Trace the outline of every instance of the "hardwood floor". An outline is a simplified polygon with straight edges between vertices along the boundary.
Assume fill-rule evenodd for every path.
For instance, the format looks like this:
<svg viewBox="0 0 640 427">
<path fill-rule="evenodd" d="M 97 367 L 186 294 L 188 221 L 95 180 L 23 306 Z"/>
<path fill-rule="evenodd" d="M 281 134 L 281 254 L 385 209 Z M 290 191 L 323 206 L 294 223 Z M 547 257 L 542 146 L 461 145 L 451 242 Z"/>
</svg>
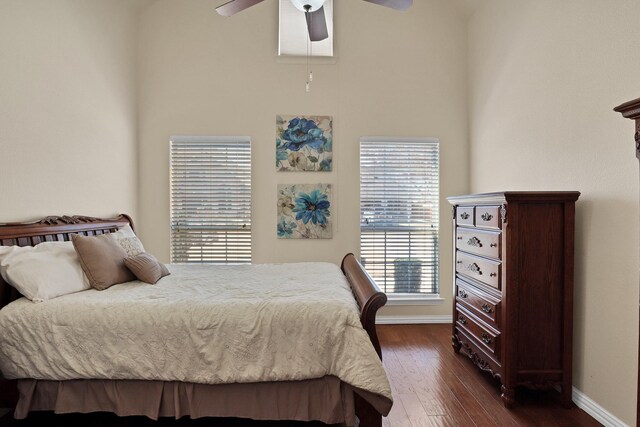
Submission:
<svg viewBox="0 0 640 427">
<path fill-rule="evenodd" d="M 451 325 L 379 325 L 378 330 L 383 352 L 383 360 L 392 385 L 394 397 L 394 405 L 388 418 L 384 418 L 383 425 L 389 427 L 466 426 L 597 426 L 601 425 L 579 408 L 564 409 L 559 405 L 559 393 L 554 391 L 540 392 L 518 390 L 516 406 L 511 410 L 504 408 L 500 399 L 499 386 L 489 375 L 478 370 L 463 356 L 454 354 L 450 343 Z M 129 417 L 121 418 L 103 414 L 81 415 L 55 415 L 45 413 L 32 415 L 22 421 L 13 420 L 10 414 L 0 418 L 0 426 L 23 427 L 41 426 L 142 427 L 176 426 L 207 427 L 319 427 L 325 424 L 314 423 L 253 422 L 235 419 L 162 420 L 155 422 L 144 417 Z"/>
<path fill-rule="evenodd" d="M 381 325 L 377 328 L 383 351 L 383 361 L 391 382 L 394 398 L 394 405 L 388 417 L 383 419 L 383 426 L 402 427 L 452 426 L 599 426 L 601 425 L 578 407 L 567 410 L 560 406 L 560 394 L 555 391 L 540 391 L 518 390 L 516 405 L 511 411 L 504 407 L 500 398 L 499 385 L 490 375 L 479 370 L 465 356 L 454 354 L 451 345 L 451 325 Z"/>
</svg>

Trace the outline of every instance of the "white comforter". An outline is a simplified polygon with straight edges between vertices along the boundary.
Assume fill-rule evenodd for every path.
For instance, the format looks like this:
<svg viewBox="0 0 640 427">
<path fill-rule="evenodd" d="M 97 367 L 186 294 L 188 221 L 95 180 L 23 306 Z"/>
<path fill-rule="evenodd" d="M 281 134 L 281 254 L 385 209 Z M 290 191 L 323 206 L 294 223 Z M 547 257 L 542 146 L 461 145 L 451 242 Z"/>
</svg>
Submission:
<svg viewBox="0 0 640 427">
<path fill-rule="evenodd" d="M 104 291 L 87 290 L 36 304 L 23 298 L 0 310 L 0 368 L 6 378 L 27 378 L 61 380 L 82 378 L 93 379 L 138 379 L 193 382 L 209 384 L 313 379 L 331 374 L 354 386 L 391 399 L 391 391 L 384 369 L 359 319 L 358 309 L 347 282 L 337 266 L 327 263 L 297 263 L 230 266 L 168 265 L 172 274 L 151 285 L 136 281 L 114 286 Z"/>
</svg>

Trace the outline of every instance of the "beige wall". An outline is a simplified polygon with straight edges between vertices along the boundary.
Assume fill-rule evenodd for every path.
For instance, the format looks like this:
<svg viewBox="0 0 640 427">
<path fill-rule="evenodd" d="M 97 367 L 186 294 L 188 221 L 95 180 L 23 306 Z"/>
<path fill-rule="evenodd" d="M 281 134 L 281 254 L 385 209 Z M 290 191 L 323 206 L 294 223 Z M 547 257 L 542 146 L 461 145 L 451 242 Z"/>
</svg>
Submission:
<svg viewBox="0 0 640 427">
<path fill-rule="evenodd" d="M 491 2 L 472 16 L 469 27 L 469 52 L 471 188 L 474 192 L 501 190 L 578 190 L 583 194 L 577 204 L 574 351 L 574 386 L 627 424 L 634 424 L 636 405 L 639 257 L 638 161 L 634 158 L 633 123 L 611 110 L 617 105 L 640 95 L 640 25 L 640 3 L 635 0 L 541 0 L 531 1 L 498 0 Z"/>
<path fill-rule="evenodd" d="M 101 216 L 122 212 L 135 213 L 137 184 L 136 176 L 135 43 L 135 1 L 116 0 L 0 0 L 0 222 L 32 219 L 55 214 L 79 214 Z"/>
<path fill-rule="evenodd" d="M 252 138 L 253 259 L 256 263 L 313 260 L 339 263 L 344 254 L 359 251 L 359 137 L 364 136 L 434 136 L 441 140 L 441 255 L 443 293 L 449 300 L 441 306 L 423 308 L 399 307 L 394 310 L 399 314 L 450 314 L 451 275 L 450 210 L 444 196 L 466 192 L 468 187 L 466 84 L 466 22 L 458 11 L 443 1 L 418 1 L 408 15 L 359 1 L 335 1 L 336 49 L 337 57 L 333 64 L 313 65 L 314 81 L 311 93 L 304 92 L 305 61 L 281 61 L 277 59 L 277 0 L 268 0 L 231 18 L 218 17 L 208 0 L 177 1 L 159 0 L 143 13 L 140 22 L 139 66 L 140 186 L 139 224 L 144 244 L 166 262 L 169 258 L 169 180 L 168 145 L 170 135 L 248 135 Z M 288 173 L 275 171 L 275 118 L 276 114 L 325 114 L 334 116 L 334 170 L 329 173 Z M 276 235 L 276 188 L 279 183 L 332 183 L 335 203 L 333 240 L 309 241 L 277 240 Z"/>
</svg>

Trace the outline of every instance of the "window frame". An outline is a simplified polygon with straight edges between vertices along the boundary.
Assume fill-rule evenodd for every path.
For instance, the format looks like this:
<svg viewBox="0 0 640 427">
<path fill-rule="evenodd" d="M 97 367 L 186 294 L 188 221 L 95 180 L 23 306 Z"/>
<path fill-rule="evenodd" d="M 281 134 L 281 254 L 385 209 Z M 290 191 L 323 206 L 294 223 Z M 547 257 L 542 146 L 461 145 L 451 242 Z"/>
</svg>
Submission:
<svg viewBox="0 0 640 427">
<path fill-rule="evenodd" d="M 435 283 L 437 287 L 436 292 L 430 293 L 399 293 L 391 292 L 387 293 L 390 305 L 434 305 L 441 304 L 445 301 L 440 295 L 441 291 L 440 280 L 440 250 L 439 246 L 440 226 L 440 147 L 440 142 L 438 138 L 428 137 L 392 137 L 364 136 L 360 138 L 359 150 L 360 172 L 360 186 L 359 193 L 360 197 L 359 210 L 360 235 L 359 239 L 360 247 L 360 255 L 362 259 L 363 247 L 363 187 L 363 172 L 362 168 L 363 154 L 363 144 L 416 144 L 423 143 L 436 144 L 437 168 L 437 191 L 435 197 L 436 207 L 434 211 L 437 216 L 434 222 L 436 226 L 434 247 L 435 251 L 435 272 Z M 411 231 L 411 227 L 406 227 L 407 231 Z M 385 257 L 385 263 L 389 262 Z"/>
<path fill-rule="evenodd" d="M 170 235 L 170 255 L 172 263 L 195 263 L 225 265 L 250 264 L 253 258 L 252 225 L 253 208 L 252 197 L 252 144 L 250 136 L 198 136 L 176 135 L 169 138 L 169 205 L 170 217 L 169 221 Z M 248 258 L 247 255 L 247 244 L 241 246 L 242 252 L 239 257 L 239 260 L 229 262 L 222 259 L 209 261 L 189 261 L 185 259 L 177 257 L 175 253 L 175 243 L 174 227 L 176 227 L 175 220 L 174 199 L 176 196 L 174 193 L 174 166 L 176 151 L 173 144 L 211 144 L 212 147 L 218 144 L 226 144 L 230 145 L 237 144 L 243 144 L 248 145 L 248 158 L 248 176 L 244 176 L 244 179 L 248 179 L 249 186 L 248 191 L 248 210 L 249 208 L 248 220 L 244 222 L 243 227 L 232 226 L 224 233 L 244 231 L 248 231 Z M 229 252 L 226 247 L 224 258 L 228 258 Z M 245 205 L 245 212 L 247 200 L 243 199 L 242 201 Z M 223 247 L 222 246 L 209 246 L 209 248 Z M 211 198 L 210 201 L 215 201 L 215 198 Z M 215 217 L 216 219 L 225 217 Z M 211 230 L 216 230 L 212 226 Z"/>
</svg>

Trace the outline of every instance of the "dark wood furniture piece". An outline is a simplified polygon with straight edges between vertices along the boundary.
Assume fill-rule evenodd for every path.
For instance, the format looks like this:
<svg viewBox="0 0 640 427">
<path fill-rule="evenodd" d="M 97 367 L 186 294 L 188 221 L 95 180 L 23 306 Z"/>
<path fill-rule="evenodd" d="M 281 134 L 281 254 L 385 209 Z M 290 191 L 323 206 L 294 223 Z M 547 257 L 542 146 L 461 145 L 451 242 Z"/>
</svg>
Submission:
<svg viewBox="0 0 640 427">
<path fill-rule="evenodd" d="M 0 372 L 0 408 L 9 408 L 14 406 L 18 399 L 18 393 L 17 389 L 14 384 L 10 381 L 4 378 Z"/>
<path fill-rule="evenodd" d="M 624 117 L 635 121 L 635 131 L 634 136 L 636 152 L 636 157 L 640 160 L 640 98 L 624 103 L 614 108 L 614 111 L 621 113 Z M 640 426 L 640 368 L 638 375 L 637 398 L 637 417 L 636 426 Z M 640 346 L 639 348 L 639 369 L 640 367 Z"/>
<path fill-rule="evenodd" d="M 614 111 L 621 113 L 623 117 L 635 120 L 635 133 L 634 135 L 636 151 L 636 157 L 640 160 L 640 98 L 627 102 L 618 106 L 614 108 Z"/>
<path fill-rule="evenodd" d="M 570 407 L 572 400 L 572 365 L 574 214 L 579 192 L 501 192 L 451 197 L 447 198 L 453 206 L 454 244 L 454 294 L 452 343 L 455 351 L 464 353 L 481 369 L 489 372 L 502 382 L 502 399 L 507 408 L 514 403 L 516 386 L 535 388 L 561 386 L 563 406 Z"/>
<path fill-rule="evenodd" d="M 115 218 L 105 219 L 83 216 L 50 216 L 34 222 L 0 224 L 0 246 L 33 246 L 46 241 L 69 241 L 71 234 L 98 235 L 117 231 L 119 227 L 129 224 L 134 228 L 133 220 L 128 215 L 122 214 Z M 341 268 L 352 288 L 354 296 L 361 310 L 360 316 L 361 322 L 380 358 L 381 352 L 376 330 L 375 321 L 377 310 L 386 303 L 387 297 L 368 274 L 354 255 L 350 253 L 343 258 Z M 358 394 L 354 393 L 356 415 L 360 421 L 360 426 L 367 427 L 380 427 L 382 423 L 382 415 L 369 403 Z M 18 395 L 15 382 L 0 378 L 0 403 L 12 408 L 16 404 Z M 0 275 L 0 309 L 21 296 L 14 288 L 6 283 Z"/>
</svg>

